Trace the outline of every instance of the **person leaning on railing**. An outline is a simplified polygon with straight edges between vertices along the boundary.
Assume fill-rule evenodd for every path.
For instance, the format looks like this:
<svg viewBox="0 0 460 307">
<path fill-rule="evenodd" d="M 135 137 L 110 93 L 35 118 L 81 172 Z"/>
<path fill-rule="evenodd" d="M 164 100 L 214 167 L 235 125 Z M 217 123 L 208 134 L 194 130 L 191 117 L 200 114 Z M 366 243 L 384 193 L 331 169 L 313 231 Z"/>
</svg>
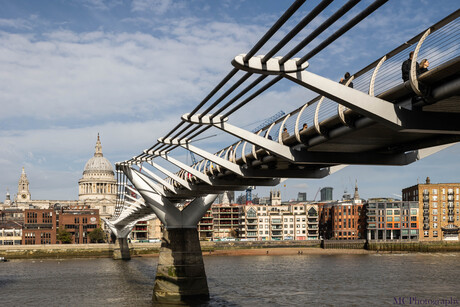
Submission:
<svg viewBox="0 0 460 307">
<path fill-rule="evenodd" d="M 346 83 L 350 77 L 350 73 L 348 72 L 346 72 L 343 78 L 340 79 L 339 83 L 343 84 L 347 84 Z M 348 85 L 348 87 L 353 88 L 353 82 L 350 82 Z"/>
<path fill-rule="evenodd" d="M 405 60 L 402 64 L 401 68 L 402 74 L 402 78 L 404 82 L 408 81 L 410 72 L 411 64 L 414 52 L 412 50 L 409 54 L 409 59 Z M 419 65 L 417 62 L 416 65 L 417 69 L 419 66 Z"/>
</svg>

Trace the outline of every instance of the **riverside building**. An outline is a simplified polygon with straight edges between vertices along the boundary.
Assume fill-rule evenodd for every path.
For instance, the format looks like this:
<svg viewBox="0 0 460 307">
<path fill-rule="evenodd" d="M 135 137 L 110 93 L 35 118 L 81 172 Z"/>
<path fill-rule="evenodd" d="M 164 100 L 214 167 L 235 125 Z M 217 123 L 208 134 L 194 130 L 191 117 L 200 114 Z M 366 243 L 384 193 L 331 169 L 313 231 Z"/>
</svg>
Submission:
<svg viewBox="0 0 460 307">
<path fill-rule="evenodd" d="M 443 240 L 450 241 L 459 241 L 460 219 L 460 183 L 432 183 L 428 176 L 424 184 L 419 184 L 403 189 L 402 192 L 403 200 L 410 201 L 414 201 L 418 203 L 419 211 L 419 229 L 421 241 L 439 241 Z"/>
<path fill-rule="evenodd" d="M 91 209 L 86 206 L 77 206 L 63 207 L 57 206 L 53 209 L 28 209 L 24 210 L 24 226 L 22 232 L 22 244 L 28 245 L 41 244 L 54 244 L 59 243 L 57 239 L 57 233 L 58 229 L 64 229 L 71 234 L 71 243 L 76 244 L 81 244 L 90 243 L 88 237 L 89 233 L 99 227 L 99 216 L 98 209 Z"/>
<path fill-rule="evenodd" d="M 389 241 L 400 240 L 419 241 L 419 206 L 417 202 L 399 201 L 380 199 L 370 199 L 367 205 L 367 240 Z"/>
<path fill-rule="evenodd" d="M 355 192 L 352 199 L 351 195 L 345 192 L 341 201 L 319 203 L 320 220 L 319 221 L 321 238 L 325 239 L 342 240 L 346 240 L 365 239 L 366 235 L 366 210 L 359 196 L 357 184 L 355 187 Z"/>
<path fill-rule="evenodd" d="M 207 212 L 198 225 L 198 230 L 201 240 L 236 239 L 251 241 L 280 240 L 316 240 L 319 238 L 318 231 L 318 208 L 317 204 L 298 203 L 293 204 L 271 205 L 260 205 L 214 204 Z"/>
</svg>

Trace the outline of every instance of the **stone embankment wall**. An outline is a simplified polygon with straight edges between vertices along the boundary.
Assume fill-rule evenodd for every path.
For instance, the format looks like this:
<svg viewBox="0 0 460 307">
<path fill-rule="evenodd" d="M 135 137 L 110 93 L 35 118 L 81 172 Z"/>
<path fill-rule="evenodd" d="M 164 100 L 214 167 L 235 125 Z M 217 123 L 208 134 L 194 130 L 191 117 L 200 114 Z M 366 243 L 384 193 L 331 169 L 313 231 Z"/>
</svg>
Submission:
<svg viewBox="0 0 460 307">
<path fill-rule="evenodd" d="M 0 246 L 0 257 L 4 257 L 8 259 L 47 258 L 74 258 L 97 257 L 113 257 L 113 251 L 117 246 L 113 244 L 58 244 L 54 245 L 27 245 L 5 246 Z M 320 241 L 219 241 L 215 242 L 205 241 L 201 241 L 201 247 L 203 252 L 211 252 L 217 250 L 254 249 L 273 248 L 320 247 Z M 160 249 L 160 243 L 129 243 L 131 256 L 150 254 L 158 254 Z"/>
<path fill-rule="evenodd" d="M 365 249 L 366 247 L 366 240 L 323 240 L 321 243 L 321 247 L 325 249 Z"/>
<path fill-rule="evenodd" d="M 202 251 L 204 252 L 216 250 L 242 249 L 253 249 L 276 248 L 288 248 L 315 247 L 320 248 L 320 240 L 310 240 L 308 241 L 202 241 L 201 244 Z"/>
<path fill-rule="evenodd" d="M 115 244 L 67 244 L 37 245 L 0 246 L 0 257 L 4 257 L 8 259 L 43 258 L 74 258 L 97 257 L 112 257 L 114 248 L 116 248 Z M 134 243 L 136 244 L 130 244 L 131 255 L 135 255 L 159 253 L 160 243 Z"/>
<path fill-rule="evenodd" d="M 460 252 L 460 242 L 456 241 L 450 242 L 443 241 L 429 242 L 376 242 L 370 241 L 367 246 L 367 250 L 378 251 L 383 251 L 387 252 L 396 251 L 421 252 Z"/>
<path fill-rule="evenodd" d="M 362 250 L 366 249 L 370 251 L 385 252 L 460 252 L 460 242 L 372 242 L 366 243 L 365 240 L 348 241 L 326 240 L 324 242 L 316 241 L 216 241 L 212 242 L 208 241 L 200 242 L 203 253 L 210 254 L 215 251 L 247 250 L 264 249 L 303 248 L 310 248 L 317 251 L 321 247 L 326 250 L 347 249 Z M 30 245 L 0 246 L 0 257 L 4 257 L 8 259 L 59 258 L 112 257 L 113 251 L 117 246 L 113 244 L 64 244 L 62 245 Z M 129 243 L 131 256 L 158 254 L 160 249 L 160 243 Z"/>
</svg>

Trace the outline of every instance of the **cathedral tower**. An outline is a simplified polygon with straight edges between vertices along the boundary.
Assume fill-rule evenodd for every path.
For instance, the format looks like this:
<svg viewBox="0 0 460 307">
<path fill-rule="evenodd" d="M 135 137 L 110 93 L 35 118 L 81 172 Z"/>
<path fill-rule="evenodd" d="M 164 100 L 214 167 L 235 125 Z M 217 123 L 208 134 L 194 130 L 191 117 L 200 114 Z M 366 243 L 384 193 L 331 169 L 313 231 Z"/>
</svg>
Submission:
<svg viewBox="0 0 460 307">
<path fill-rule="evenodd" d="M 23 166 L 22 171 L 22 173 L 18 183 L 18 189 L 16 201 L 19 202 L 26 202 L 31 200 L 31 195 L 29 189 L 29 182 Z"/>
</svg>

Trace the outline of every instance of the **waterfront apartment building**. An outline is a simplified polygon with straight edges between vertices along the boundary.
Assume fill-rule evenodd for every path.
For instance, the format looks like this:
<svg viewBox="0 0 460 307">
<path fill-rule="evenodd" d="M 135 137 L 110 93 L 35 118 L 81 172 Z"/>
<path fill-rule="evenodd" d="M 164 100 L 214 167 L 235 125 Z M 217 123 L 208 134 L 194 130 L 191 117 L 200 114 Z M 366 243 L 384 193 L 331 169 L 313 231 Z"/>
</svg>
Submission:
<svg viewBox="0 0 460 307">
<path fill-rule="evenodd" d="M 213 232 L 213 239 L 219 239 L 231 237 L 235 237 L 235 233 L 236 234 L 239 227 L 240 213 L 241 206 L 237 204 L 213 204 L 211 208 L 213 224 L 212 226 Z"/>
<path fill-rule="evenodd" d="M 318 231 L 318 208 L 317 204 L 297 203 L 292 204 L 274 205 L 260 205 L 254 204 L 248 205 L 226 204 L 213 204 L 200 221 L 198 225 L 198 231 L 200 240 L 215 240 L 231 238 L 243 240 L 316 240 L 319 238 Z"/>
<path fill-rule="evenodd" d="M 333 201 L 323 202 L 319 204 L 319 212 L 320 216 L 319 221 L 321 238 L 325 239 L 342 240 L 348 240 L 365 239 L 366 235 L 366 208 L 363 204 L 359 196 L 357 184 L 355 186 L 355 190 L 353 198 L 345 191 L 341 201 Z"/>
<path fill-rule="evenodd" d="M 7 220 L 8 221 L 0 221 L 0 245 L 21 245 L 22 243 L 22 234 L 23 222 L 19 222 Z"/>
<path fill-rule="evenodd" d="M 323 239 L 348 240 L 365 239 L 366 235 L 366 208 L 361 202 L 347 201 L 338 201 L 319 204 L 320 218 L 320 234 Z"/>
<path fill-rule="evenodd" d="M 212 211 L 210 208 L 203 216 L 198 224 L 198 231 L 199 239 L 202 240 L 211 240 L 213 237 L 213 216 Z"/>
<path fill-rule="evenodd" d="M 460 183 L 431 183 L 430 179 L 428 176 L 424 184 L 419 184 L 403 189 L 402 192 L 403 200 L 410 201 L 414 201 L 418 203 L 420 224 L 419 222 L 420 241 L 435 241 L 448 240 L 459 241 L 460 219 Z"/>
<path fill-rule="evenodd" d="M 417 202 L 399 201 L 380 199 L 381 200 L 371 199 L 367 205 L 367 239 L 370 240 L 386 241 L 401 240 L 408 240 L 415 241 L 419 240 L 419 206 Z"/>
<path fill-rule="evenodd" d="M 240 218 L 239 238 L 246 240 L 256 240 L 260 241 L 267 240 L 316 240 L 319 238 L 318 233 L 318 206 L 315 204 L 298 203 L 292 204 L 272 206 L 266 205 L 250 205 L 242 207 Z"/>
</svg>

